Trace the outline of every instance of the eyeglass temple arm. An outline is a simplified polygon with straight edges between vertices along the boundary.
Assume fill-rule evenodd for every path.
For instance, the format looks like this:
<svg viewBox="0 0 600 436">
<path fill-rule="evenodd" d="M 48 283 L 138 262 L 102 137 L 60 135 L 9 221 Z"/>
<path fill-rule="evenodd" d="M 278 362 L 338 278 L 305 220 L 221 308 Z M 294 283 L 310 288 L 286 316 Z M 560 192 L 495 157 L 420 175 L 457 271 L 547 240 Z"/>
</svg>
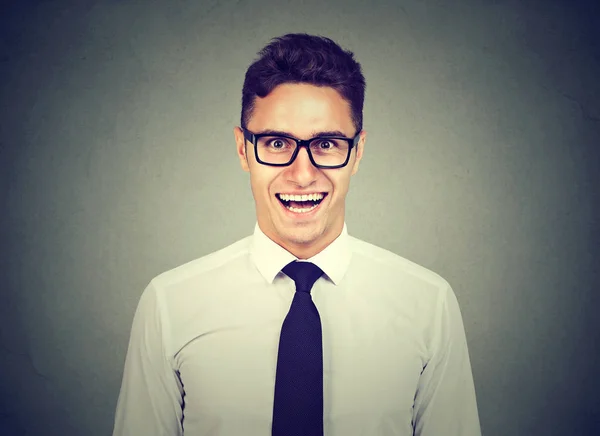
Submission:
<svg viewBox="0 0 600 436">
<path fill-rule="evenodd" d="M 242 127 L 242 129 L 244 136 L 245 140 L 250 141 L 248 142 L 254 143 L 255 138 L 254 137 L 255 135 L 246 129 Z"/>
</svg>

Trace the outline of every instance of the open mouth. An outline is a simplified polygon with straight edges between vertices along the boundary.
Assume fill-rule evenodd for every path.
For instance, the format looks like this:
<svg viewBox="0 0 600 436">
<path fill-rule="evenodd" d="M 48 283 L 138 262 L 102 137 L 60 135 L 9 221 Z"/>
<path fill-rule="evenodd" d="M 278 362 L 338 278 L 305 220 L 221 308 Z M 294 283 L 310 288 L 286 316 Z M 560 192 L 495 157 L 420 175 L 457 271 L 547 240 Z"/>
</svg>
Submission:
<svg viewBox="0 0 600 436">
<path fill-rule="evenodd" d="M 329 193 L 317 193 L 306 195 L 290 195 L 278 193 L 276 197 L 285 208 L 294 213 L 308 213 L 316 209 L 328 194 Z"/>
</svg>

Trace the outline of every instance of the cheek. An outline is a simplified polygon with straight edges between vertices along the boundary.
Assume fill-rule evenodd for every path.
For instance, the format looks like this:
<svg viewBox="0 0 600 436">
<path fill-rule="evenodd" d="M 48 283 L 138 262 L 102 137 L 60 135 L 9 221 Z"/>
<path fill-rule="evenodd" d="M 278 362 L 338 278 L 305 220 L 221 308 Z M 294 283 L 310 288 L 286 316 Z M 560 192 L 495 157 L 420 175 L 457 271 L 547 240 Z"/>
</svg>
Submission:
<svg viewBox="0 0 600 436">
<path fill-rule="evenodd" d="M 348 192 L 350 176 L 345 174 L 344 175 L 331 181 L 333 182 L 335 193 L 335 201 L 342 201 Z"/>
<path fill-rule="evenodd" d="M 271 195 L 270 188 L 273 181 L 277 176 L 276 174 L 272 174 L 267 171 L 258 171 L 254 168 L 251 169 L 250 175 L 252 191 L 253 191 L 255 197 L 262 199 L 266 198 L 267 200 Z"/>
</svg>

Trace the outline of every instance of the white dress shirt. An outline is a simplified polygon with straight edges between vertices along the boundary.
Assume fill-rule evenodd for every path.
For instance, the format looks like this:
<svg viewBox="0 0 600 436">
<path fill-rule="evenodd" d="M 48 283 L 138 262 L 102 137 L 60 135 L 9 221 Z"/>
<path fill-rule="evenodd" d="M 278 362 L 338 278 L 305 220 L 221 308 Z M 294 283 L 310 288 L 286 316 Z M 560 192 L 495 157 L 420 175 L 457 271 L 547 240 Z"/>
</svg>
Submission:
<svg viewBox="0 0 600 436">
<path fill-rule="evenodd" d="M 113 436 L 242 436 L 270 436 L 271 429 L 275 379 L 280 331 L 295 291 L 295 283 L 280 270 L 296 257 L 266 237 L 256 223 L 254 234 L 220 250 L 166 272 L 153 279 L 142 294 L 134 317 L 116 412 Z M 456 297 L 447 281 L 436 274 L 393 253 L 348 235 L 345 223 L 341 235 L 321 252 L 309 259 L 325 272 L 313 287 L 311 293 L 322 321 L 324 374 L 324 436 L 477 436 L 481 434 L 472 375 L 463 323 Z"/>
</svg>

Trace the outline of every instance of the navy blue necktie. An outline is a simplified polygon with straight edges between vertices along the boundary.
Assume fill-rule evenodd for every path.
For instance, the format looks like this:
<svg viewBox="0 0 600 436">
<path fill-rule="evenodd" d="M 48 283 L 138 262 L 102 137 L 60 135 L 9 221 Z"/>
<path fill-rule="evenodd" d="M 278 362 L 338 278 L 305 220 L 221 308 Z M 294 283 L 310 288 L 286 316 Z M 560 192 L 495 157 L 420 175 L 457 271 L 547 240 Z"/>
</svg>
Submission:
<svg viewBox="0 0 600 436">
<path fill-rule="evenodd" d="M 282 325 L 279 346 L 275 384 L 272 435 L 277 436 L 323 436 L 323 365 L 321 321 L 318 311 L 312 300 L 310 293 L 313 284 L 324 272 L 313 263 L 293 261 L 281 270 L 296 282 L 296 291 L 289 311 Z"/>
</svg>

